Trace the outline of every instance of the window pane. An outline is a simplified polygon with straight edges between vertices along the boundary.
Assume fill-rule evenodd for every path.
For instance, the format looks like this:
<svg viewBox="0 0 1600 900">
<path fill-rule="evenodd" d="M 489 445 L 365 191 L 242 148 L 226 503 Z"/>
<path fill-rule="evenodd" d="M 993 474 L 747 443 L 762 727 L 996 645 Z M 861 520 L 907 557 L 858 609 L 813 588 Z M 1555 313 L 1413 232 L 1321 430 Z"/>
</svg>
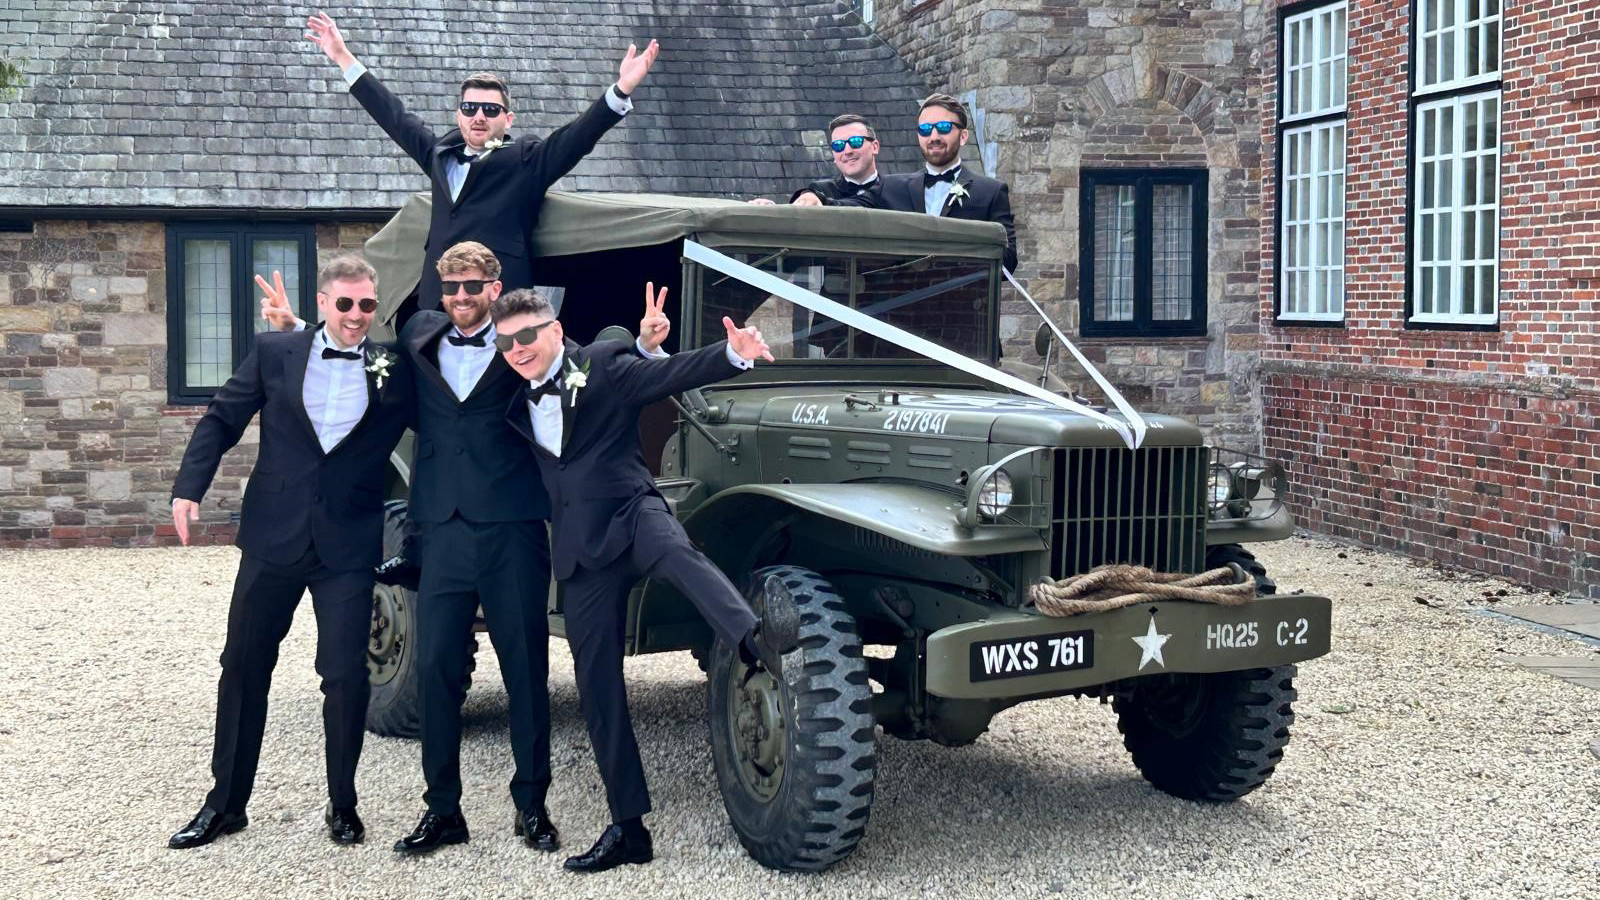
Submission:
<svg viewBox="0 0 1600 900">
<path fill-rule="evenodd" d="M 1133 185 L 1096 185 L 1093 203 L 1095 236 L 1093 300 L 1094 319 L 1101 322 L 1118 321 L 1132 321 L 1134 314 L 1134 285 L 1136 242 L 1136 210 L 1135 189 Z"/>
<path fill-rule="evenodd" d="M 988 335 L 989 285 L 987 264 L 966 260 L 925 257 L 910 261 L 901 258 L 857 258 L 857 292 L 852 305 L 874 318 L 941 345 L 961 355 L 981 360 L 992 356 L 986 341 Z M 924 358 L 919 354 L 862 332 L 856 332 L 850 356 L 857 359 Z M 819 335 L 825 339 L 828 333 L 824 330 Z"/>
<path fill-rule="evenodd" d="M 184 346 L 185 380 L 190 387 L 217 387 L 224 383 L 233 368 L 232 349 L 231 243 L 226 240 L 204 240 L 192 239 L 183 241 L 184 277 Z"/>
<path fill-rule="evenodd" d="M 1184 320 L 1193 318 L 1194 292 L 1193 264 L 1194 260 L 1194 225 L 1192 188 L 1187 185 L 1155 185 L 1153 189 L 1152 244 L 1152 319 L 1159 321 Z"/>
<path fill-rule="evenodd" d="M 834 320 L 714 270 L 704 268 L 701 333 L 709 344 L 724 334 L 721 320 L 725 315 L 742 324 L 755 325 L 761 330 L 775 359 L 844 358 L 848 355 L 849 329 Z M 729 252 L 731 257 L 837 302 L 848 304 L 850 295 L 845 259 L 779 254 Z"/>
<path fill-rule="evenodd" d="M 300 292 L 301 275 L 299 254 L 301 242 L 291 239 L 256 239 L 252 242 L 252 275 L 260 276 L 272 284 L 274 271 L 281 273 L 285 290 L 289 298 L 290 308 L 298 312 L 302 308 Z M 258 333 L 268 329 L 269 324 L 258 315 L 253 317 L 254 329 Z"/>
</svg>

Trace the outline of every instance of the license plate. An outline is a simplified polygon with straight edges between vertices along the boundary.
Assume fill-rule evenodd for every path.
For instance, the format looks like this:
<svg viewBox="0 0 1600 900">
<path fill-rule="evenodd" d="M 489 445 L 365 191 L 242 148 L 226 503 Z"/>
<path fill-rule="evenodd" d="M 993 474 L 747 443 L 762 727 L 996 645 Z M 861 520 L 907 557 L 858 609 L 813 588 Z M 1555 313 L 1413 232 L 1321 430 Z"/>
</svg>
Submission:
<svg viewBox="0 0 1600 900">
<path fill-rule="evenodd" d="M 1045 674 L 1091 668 L 1093 664 L 1093 630 L 1082 630 L 1014 639 L 979 642 L 970 645 L 970 679 L 974 682 Z"/>
</svg>

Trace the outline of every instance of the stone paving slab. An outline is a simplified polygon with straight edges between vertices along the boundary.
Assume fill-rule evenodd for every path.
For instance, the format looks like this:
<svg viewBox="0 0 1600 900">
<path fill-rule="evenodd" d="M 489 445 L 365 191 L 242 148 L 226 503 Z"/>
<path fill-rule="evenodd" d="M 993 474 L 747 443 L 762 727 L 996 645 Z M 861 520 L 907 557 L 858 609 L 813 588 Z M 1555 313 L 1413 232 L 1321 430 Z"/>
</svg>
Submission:
<svg viewBox="0 0 1600 900">
<path fill-rule="evenodd" d="M 1510 656 L 1510 661 L 1527 669 L 1591 689 L 1600 690 L 1600 653 L 1591 653 L 1584 656 Z"/>
<path fill-rule="evenodd" d="M 1524 620 L 1575 632 L 1589 637 L 1600 638 L 1600 604 L 1590 603 L 1569 603 L 1550 605 L 1537 605 L 1503 608 L 1498 612 Z"/>
</svg>

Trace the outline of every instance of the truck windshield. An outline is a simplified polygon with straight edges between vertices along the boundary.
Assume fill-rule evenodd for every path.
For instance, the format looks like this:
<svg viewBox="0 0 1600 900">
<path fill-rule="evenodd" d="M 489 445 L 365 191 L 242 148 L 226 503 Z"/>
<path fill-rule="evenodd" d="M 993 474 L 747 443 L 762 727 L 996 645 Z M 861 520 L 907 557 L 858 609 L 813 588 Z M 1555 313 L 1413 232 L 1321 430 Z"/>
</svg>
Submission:
<svg viewBox="0 0 1600 900">
<path fill-rule="evenodd" d="M 991 309 L 992 262 L 948 257 L 822 256 L 778 250 L 724 251 L 735 259 L 971 358 L 982 360 L 992 358 Z M 700 267 L 700 335 L 707 344 L 723 337 L 721 318 L 728 315 L 737 324 L 752 324 L 760 328 L 777 360 L 920 360 L 924 357 L 714 270 Z"/>
</svg>

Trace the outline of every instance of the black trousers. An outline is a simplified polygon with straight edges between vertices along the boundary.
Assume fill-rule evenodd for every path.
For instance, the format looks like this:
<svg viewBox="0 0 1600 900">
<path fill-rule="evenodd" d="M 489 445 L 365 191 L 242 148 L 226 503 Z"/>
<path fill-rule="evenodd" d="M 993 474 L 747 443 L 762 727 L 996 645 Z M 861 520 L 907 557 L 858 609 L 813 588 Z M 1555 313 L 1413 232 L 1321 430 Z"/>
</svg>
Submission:
<svg viewBox="0 0 1600 900">
<path fill-rule="evenodd" d="M 233 590 L 221 666 L 212 766 L 214 786 L 204 803 L 219 812 L 243 812 L 251 795 L 262 744 L 272 672 L 299 601 L 309 587 L 317 624 L 316 671 L 321 677 L 329 799 L 335 807 L 354 807 L 357 801 L 354 780 L 362 744 L 369 693 L 366 650 L 370 635 L 373 576 L 370 568 L 336 572 L 325 567 L 312 546 L 296 564 L 278 567 L 243 554 Z"/>
<path fill-rule="evenodd" d="M 735 645 L 753 629 L 757 617 L 729 579 L 692 544 L 673 515 L 665 509 L 651 506 L 639 512 L 633 544 L 625 554 L 602 569 L 578 568 L 563 584 L 563 607 L 581 705 L 613 821 L 619 822 L 644 815 L 651 807 L 638 747 L 627 705 L 623 668 L 627 600 L 632 586 L 643 576 L 664 580 L 685 594 L 723 640 Z"/>
<path fill-rule="evenodd" d="M 465 675 L 474 617 L 481 604 L 491 641 L 500 663 L 509 702 L 510 733 L 515 769 L 509 791 L 518 810 L 542 807 L 551 780 L 547 605 L 550 580 L 549 538 L 546 522 L 473 523 L 457 516 L 442 524 L 424 526 L 420 535 L 421 580 L 417 604 L 419 685 L 423 772 L 427 787 L 423 798 L 431 812 L 448 815 L 458 811 L 462 789 L 460 771 L 461 707 L 465 697 Z"/>
</svg>

